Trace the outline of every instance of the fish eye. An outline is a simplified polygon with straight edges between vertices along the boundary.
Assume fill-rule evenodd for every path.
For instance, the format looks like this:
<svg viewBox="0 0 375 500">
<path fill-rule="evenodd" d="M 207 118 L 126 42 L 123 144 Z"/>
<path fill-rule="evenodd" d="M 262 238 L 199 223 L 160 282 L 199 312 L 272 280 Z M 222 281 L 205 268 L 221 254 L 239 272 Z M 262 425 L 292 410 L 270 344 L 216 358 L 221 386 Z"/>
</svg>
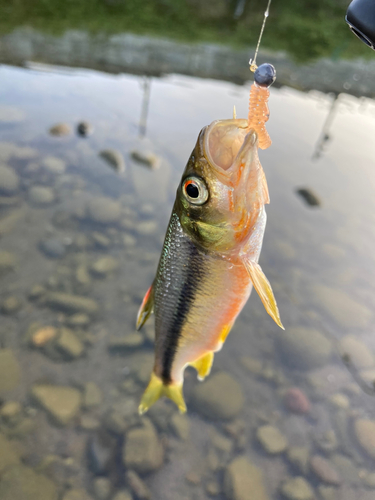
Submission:
<svg viewBox="0 0 375 500">
<path fill-rule="evenodd" d="M 208 199 L 209 194 L 205 183 L 200 177 L 191 176 L 186 178 L 183 182 L 182 186 L 182 190 L 185 197 L 190 203 L 197 205 L 203 205 Z"/>
</svg>

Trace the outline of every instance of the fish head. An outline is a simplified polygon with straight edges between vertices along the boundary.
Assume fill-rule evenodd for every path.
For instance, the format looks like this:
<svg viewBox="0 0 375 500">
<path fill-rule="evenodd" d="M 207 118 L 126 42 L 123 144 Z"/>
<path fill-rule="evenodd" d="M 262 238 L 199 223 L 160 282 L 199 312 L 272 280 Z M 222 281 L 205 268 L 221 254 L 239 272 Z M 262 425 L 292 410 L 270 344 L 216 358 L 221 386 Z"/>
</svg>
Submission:
<svg viewBox="0 0 375 500">
<path fill-rule="evenodd" d="M 222 253 L 235 252 L 248 238 L 257 220 L 264 204 L 268 202 L 268 192 L 264 173 L 258 158 L 258 137 L 254 130 L 248 130 L 248 122 L 244 119 L 218 120 L 201 130 L 195 147 L 189 159 L 177 191 L 176 208 L 185 232 L 199 245 L 205 249 Z"/>
</svg>

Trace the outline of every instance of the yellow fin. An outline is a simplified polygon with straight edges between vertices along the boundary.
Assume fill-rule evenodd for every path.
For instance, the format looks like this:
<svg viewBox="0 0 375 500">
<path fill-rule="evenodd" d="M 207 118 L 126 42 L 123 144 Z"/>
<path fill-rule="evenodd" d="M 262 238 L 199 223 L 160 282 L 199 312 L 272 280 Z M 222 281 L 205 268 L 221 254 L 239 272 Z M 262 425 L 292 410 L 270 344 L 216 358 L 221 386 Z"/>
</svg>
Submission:
<svg viewBox="0 0 375 500">
<path fill-rule="evenodd" d="M 212 352 L 208 352 L 189 365 L 193 367 L 197 370 L 198 374 L 198 379 L 202 381 L 207 376 L 210 374 L 211 369 L 213 362 L 214 357 L 214 353 Z"/>
<path fill-rule="evenodd" d="M 165 385 L 161 379 L 156 375 L 152 372 L 150 381 L 142 397 L 138 410 L 141 415 L 145 413 L 160 397 L 165 396 L 172 400 L 177 406 L 181 414 L 186 412 L 186 405 L 183 396 L 182 388 L 182 384 L 175 384 Z"/>
<path fill-rule="evenodd" d="M 152 284 L 147 291 L 138 312 L 136 323 L 136 329 L 140 331 L 141 328 L 145 323 L 152 312 L 153 312 L 154 302 L 152 290 Z"/>
<path fill-rule="evenodd" d="M 255 262 L 245 258 L 243 261 L 248 272 L 254 287 L 262 301 L 263 304 L 266 310 L 280 328 L 285 329 L 282 325 L 276 301 L 270 284 L 263 272 L 260 266 Z"/>
</svg>

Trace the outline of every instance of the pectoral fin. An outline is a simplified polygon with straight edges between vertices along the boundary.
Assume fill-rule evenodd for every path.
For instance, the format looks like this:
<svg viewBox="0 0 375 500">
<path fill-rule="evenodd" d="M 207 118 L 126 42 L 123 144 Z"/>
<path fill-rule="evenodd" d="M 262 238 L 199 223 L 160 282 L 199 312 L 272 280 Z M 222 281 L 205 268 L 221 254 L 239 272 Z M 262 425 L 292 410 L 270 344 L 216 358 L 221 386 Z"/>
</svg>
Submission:
<svg viewBox="0 0 375 500">
<path fill-rule="evenodd" d="M 214 353 L 212 352 L 208 352 L 189 365 L 193 367 L 197 370 L 198 374 L 198 379 L 202 381 L 210 373 L 214 357 Z"/>
<path fill-rule="evenodd" d="M 139 310 L 138 312 L 136 324 L 136 329 L 140 331 L 141 328 L 145 323 L 152 312 L 153 312 L 154 302 L 152 290 L 153 285 L 151 285 L 146 293 Z"/>
<path fill-rule="evenodd" d="M 262 301 L 263 304 L 266 310 L 276 323 L 279 326 L 284 329 L 283 325 L 282 325 L 276 301 L 270 284 L 268 280 L 264 274 L 260 266 L 255 262 L 248 259 L 243 259 L 244 264 L 248 272 L 254 287 Z"/>
</svg>

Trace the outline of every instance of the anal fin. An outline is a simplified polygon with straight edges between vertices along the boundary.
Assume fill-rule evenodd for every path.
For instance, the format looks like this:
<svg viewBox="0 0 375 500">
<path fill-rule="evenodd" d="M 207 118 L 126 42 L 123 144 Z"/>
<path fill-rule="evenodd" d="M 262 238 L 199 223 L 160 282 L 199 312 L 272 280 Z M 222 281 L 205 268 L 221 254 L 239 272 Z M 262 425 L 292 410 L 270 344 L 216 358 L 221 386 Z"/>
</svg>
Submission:
<svg viewBox="0 0 375 500">
<path fill-rule="evenodd" d="M 186 412 L 186 406 L 183 395 L 182 388 L 182 384 L 164 384 L 162 380 L 154 373 L 152 373 L 150 381 L 142 397 L 138 410 L 141 415 L 145 413 L 157 400 L 163 396 L 165 396 L 172 400 L 177 406 L 181 414 Z"/>
<path fill-rule="evenodd" d="M 266 310 L 280 328 L 284 329 L 281 321 L 277 304 L 271 286 L 269 282 L 258 263 L 247 258 L 243 258 L 243 262 L 248 272 L 253 285 L 259 296 Z"/>
<path fill-rule="evenodd" d="M 154 302 L 152 290 L 153 285 L 151 285 L 145 295 L 139 310 L 138 313 L 136 323 L 136 330 L 140 330 L 141 328 L 145 323 L 152 312 L 153 312 Z"/>
<path fill-rule="evenodd" d="M 202 381 L 205 377 L 209 375 L 213 362 L 214 357 L 214 353 L 211 351 L 205 354 L 192 363 L 188 364 L 193 367 L 197 370 L 198 374 L 198 379 Z"/>
</svg>

